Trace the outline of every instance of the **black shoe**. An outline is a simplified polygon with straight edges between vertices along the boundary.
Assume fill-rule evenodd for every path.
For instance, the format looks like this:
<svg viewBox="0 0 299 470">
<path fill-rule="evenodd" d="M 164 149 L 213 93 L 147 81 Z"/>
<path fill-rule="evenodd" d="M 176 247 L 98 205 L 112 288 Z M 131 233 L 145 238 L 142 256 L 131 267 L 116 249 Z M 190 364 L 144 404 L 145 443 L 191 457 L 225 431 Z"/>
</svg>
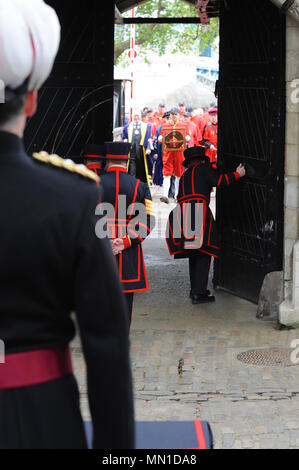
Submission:
<svg viewBox="0 0 299 470">
<path fill-rule="evenodd" d="M 201 294 L 193 294 L 192 297 L 192 304 L 198 304 L 214 302 L 215 301 L 215 297 L 213 295 Z"/>
<path fill-rule="evenodd" d="M 168 204 L 169 204 L 169 199 L 166 197 L 162 197 L 161 196 L 160 201 L 165 203 Z"/>
<path fill-rule="evenodd" d="M 191 299 L 194 294 L 194 292 L 191 288 L 189 296 Z M 208 288 L 206 291 L 206 295 L 210 296 L 211 294 L 210 290 Z"/>
</svg>

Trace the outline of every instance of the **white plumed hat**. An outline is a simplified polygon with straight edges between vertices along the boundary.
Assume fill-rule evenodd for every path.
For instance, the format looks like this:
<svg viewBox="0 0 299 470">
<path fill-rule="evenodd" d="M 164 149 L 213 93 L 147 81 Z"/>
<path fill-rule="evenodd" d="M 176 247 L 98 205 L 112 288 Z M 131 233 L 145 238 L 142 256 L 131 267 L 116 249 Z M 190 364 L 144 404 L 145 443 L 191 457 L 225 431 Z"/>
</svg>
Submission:
<svg viewBox="0 0 299 470">
<path fill-rule="evenodd" d="M 4 83 L 5 88 L 12 90 L 17 90 L 27 79 L 27 91 L 38 90 L 50 75 L 59 46 L 60 40 L 60 24 L 55 11 L 42 0 L 0 0 L 0 78 Z"/>
</svg>

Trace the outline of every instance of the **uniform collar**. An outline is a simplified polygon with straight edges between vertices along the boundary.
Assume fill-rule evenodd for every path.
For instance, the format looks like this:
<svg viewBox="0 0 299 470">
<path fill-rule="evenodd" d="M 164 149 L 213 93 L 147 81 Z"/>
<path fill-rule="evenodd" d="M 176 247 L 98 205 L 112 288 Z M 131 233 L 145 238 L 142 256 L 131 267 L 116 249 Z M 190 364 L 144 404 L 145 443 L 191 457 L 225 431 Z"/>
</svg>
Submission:
<svg viewBox="0 0 299 470">
<path fill-rule="evenodd" d="M 8 155 L 23 154 L 25 153 L 23 142 L 17 135 L 4 131 L 0 131 L 0 160 L 4 155 Z"/>
<path fill-rule="evenodd" d="M 125 167 L 118 165 L 113 165 L 115 166 L 111 166 L 107 171 L 107 173 L 109 172 L 118 171 L 126 173 L 128 173 L 128 171 Z"/>
</svg>

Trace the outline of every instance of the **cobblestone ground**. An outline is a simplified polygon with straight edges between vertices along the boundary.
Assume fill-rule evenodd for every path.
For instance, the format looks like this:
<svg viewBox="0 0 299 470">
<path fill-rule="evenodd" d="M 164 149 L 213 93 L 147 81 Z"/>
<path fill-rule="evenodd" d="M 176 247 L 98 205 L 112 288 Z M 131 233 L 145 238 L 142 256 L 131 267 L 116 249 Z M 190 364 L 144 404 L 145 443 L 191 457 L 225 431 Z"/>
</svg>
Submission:
<svg viewBox="0 0 299 470">
<path fill-rule="evenodd" d="M 180 420 L 204 419 L 210 422 L 215 440 L 215 448 L 299 448 L 299 366 L 286 367 L 274 366 L 270 367 L 249 365 L 239 362 L 236 357 L 239 352 L 257 348 L 288 347 L 293 339 L 299 338 L 299 330 L 277 331 L 273 322 L 263 322 L 255 318 L 256 305 L 218 290 L 215 304 L 193 306 L 189 301 L 188 266 L 186 260 L 174 261 L 170 258 L 164 241 L 161 237 L 164 232 L 165 220 L 173 205 L 162 205 L 159 201 L 159 189 L 154 196 L 155 205 L 161 219 L 152 235 L 144 244 L 144 250 L 150 284 L 150 292 L 136 295 L 134 310 L 134 319 L 131 332 L 131 351 L 135 390 L 136 416 L 137 421 Z M 83 415 L 89 418 L 85 382 L 85 366 L 77 339 L 73 349 L 75 368 L 80 387 Z"/>
</svg>

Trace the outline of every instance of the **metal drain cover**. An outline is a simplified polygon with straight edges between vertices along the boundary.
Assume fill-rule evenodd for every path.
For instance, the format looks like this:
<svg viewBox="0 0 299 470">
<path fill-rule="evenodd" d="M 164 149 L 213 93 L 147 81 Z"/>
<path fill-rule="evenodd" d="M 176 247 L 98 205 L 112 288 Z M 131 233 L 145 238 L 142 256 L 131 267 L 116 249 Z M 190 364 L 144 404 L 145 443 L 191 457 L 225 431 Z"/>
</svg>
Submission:
<svg viewBox="0 0 299 470">
<path fill-rule="evenodd" d="M 243 352 L 237 355 L 237 359 L 243 363 L 255 365 L 260 366 L 274 366 L 287 367 L 297 365 L 291 361 L 291 353 L 295 350 L 288 348 L 270 348 L 272 349 L 267 349 L 251 350 Z"/>
</svg>

